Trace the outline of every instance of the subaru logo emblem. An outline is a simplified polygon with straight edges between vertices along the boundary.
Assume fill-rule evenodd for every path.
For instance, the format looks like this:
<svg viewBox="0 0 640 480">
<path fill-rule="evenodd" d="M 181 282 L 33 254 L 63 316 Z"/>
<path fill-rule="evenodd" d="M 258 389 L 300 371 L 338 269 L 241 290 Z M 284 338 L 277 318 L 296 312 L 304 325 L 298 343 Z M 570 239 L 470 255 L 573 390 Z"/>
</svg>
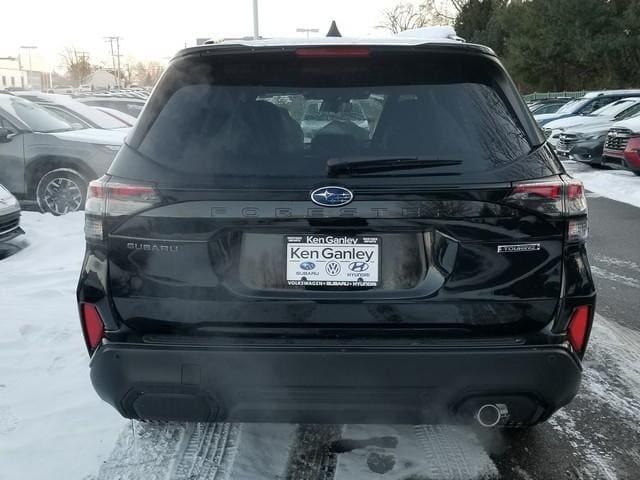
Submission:
<svg viewBox="0 0 640 480">
<path fill-rule="evenodd" d="M 353 199 L 353 193 L 349 190 L 345 188 L 336 186 L 327 186 L 316 189 L 311 192 L 311 200 L 318 205 L 328 207 L 337 207 L 349 204 Z"/>
<path fill-rule="evenodd" d="M 303 262 L 299 265 L 302 270 L 304 270 L 308 271 L 314 269 L 316 265 L 312 262 Z"/>
<path fill-rule="evenodd" d="M 364 272 L 369 269 L 369 264 L 365 262 L 353 262 L 349 265 L 349 269 L 354 272 Z"/>
</svg>

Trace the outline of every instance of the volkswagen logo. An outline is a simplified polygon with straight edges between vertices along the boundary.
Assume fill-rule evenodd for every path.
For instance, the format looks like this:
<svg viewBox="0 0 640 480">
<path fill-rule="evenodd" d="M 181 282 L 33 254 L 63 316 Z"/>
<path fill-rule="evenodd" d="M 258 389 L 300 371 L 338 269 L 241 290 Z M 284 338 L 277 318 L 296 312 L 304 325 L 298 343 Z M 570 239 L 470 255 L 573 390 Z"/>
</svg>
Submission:
<svg viewBox="0 0 640 480">
<path fill-rule="evenodd" d="M 311 262 L 303 262 L 298 266 L 303 270 L 307 270 L 306 271 L 312 270 L 316 267 L 315 263 Z"/>
<path fill-rule="evenodd" d="M 349 190 L 345 188 L 336 186 L 327 186 L 316 189 L 311 192 L 311 200 L 318 205 L 328 207 L 335 207 L 347 205 L 353 200 L 353 193 Z"/>
<path fill-rule="evenodd" d="M 341 267 L 339 263 L 334 261 L 331 261 L 326 264 L 325 269 L 327 273 L 331 276 L 335 276 L 339 274 L 341 270 Z"/>
<path fill-rule="evenodd" d="M 349 265 L 349 269 L 354 272 L 364 272 L 369 269 L 369 264 L 365 262 L 353 262 Z"/>
</svg>

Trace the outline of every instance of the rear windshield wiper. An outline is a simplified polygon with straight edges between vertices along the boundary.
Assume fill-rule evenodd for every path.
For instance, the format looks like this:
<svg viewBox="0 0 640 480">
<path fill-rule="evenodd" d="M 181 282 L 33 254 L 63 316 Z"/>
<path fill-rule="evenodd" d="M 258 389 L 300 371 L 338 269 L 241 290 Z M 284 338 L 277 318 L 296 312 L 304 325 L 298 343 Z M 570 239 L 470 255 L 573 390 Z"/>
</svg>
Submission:
<svg viewBox="0 0 640 480">
<path fill-rule="evenodd" d="M 460 160 L 446 160 L 435 157 L 409 156 L 354 156 L 352 157 L 342 157 L 329 159 L 327 162 L 327 172 L 329 176 L 334 176 L 342 174 L 351 174 L 372 173 L 390 171 L 438 167 L 459 165 L 463 162 Z"/>
</svg>

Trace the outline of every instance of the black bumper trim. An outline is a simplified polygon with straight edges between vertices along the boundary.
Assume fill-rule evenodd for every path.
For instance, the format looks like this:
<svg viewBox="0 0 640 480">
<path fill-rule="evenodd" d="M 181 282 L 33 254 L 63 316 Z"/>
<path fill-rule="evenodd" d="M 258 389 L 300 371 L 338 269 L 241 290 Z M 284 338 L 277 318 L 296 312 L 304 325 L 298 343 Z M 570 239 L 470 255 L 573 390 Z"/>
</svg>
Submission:
<svg viewBox="0 0 640 480">
<path fill-rule="evenodd" d="M 365 422 L 425 423 L 459 418 L 462 412 L 472 412 L 478 402 L 507 402 L 514 409 L 511 419 L 516 424 L 530 424 L 543 420 L 574 398 L 580 385 L 581 365 L 576 356 L 562 346 L 477 348 L 465 349 L 381 349 L 373 350 L 268 349 L 191 348 L 134 344 L 106 343 L 95 352 L 91 362 L 91 379 L 98 394 L 126 417 L 169 420 L 326 423 Z"/>
</svg>

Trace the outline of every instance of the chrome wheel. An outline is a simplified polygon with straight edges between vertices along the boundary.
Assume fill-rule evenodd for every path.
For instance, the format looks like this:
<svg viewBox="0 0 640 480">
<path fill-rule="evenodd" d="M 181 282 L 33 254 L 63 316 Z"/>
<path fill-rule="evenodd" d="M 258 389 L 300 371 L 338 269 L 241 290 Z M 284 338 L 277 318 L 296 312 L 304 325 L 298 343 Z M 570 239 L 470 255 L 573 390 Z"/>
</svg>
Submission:
<svg viewBox="0 0 640 480">
<path fill-rule="evenodd" d="M 83 194 L 80 185 L 71 179 L 63 177 L 57 177 L 49 180 L 46 184 L 42 193 L 42 201 L 47 210 L 57 215 L 62 215 L 71 212 L 77 211 L 81 208 L 83 201 Z"/>
</svg>

